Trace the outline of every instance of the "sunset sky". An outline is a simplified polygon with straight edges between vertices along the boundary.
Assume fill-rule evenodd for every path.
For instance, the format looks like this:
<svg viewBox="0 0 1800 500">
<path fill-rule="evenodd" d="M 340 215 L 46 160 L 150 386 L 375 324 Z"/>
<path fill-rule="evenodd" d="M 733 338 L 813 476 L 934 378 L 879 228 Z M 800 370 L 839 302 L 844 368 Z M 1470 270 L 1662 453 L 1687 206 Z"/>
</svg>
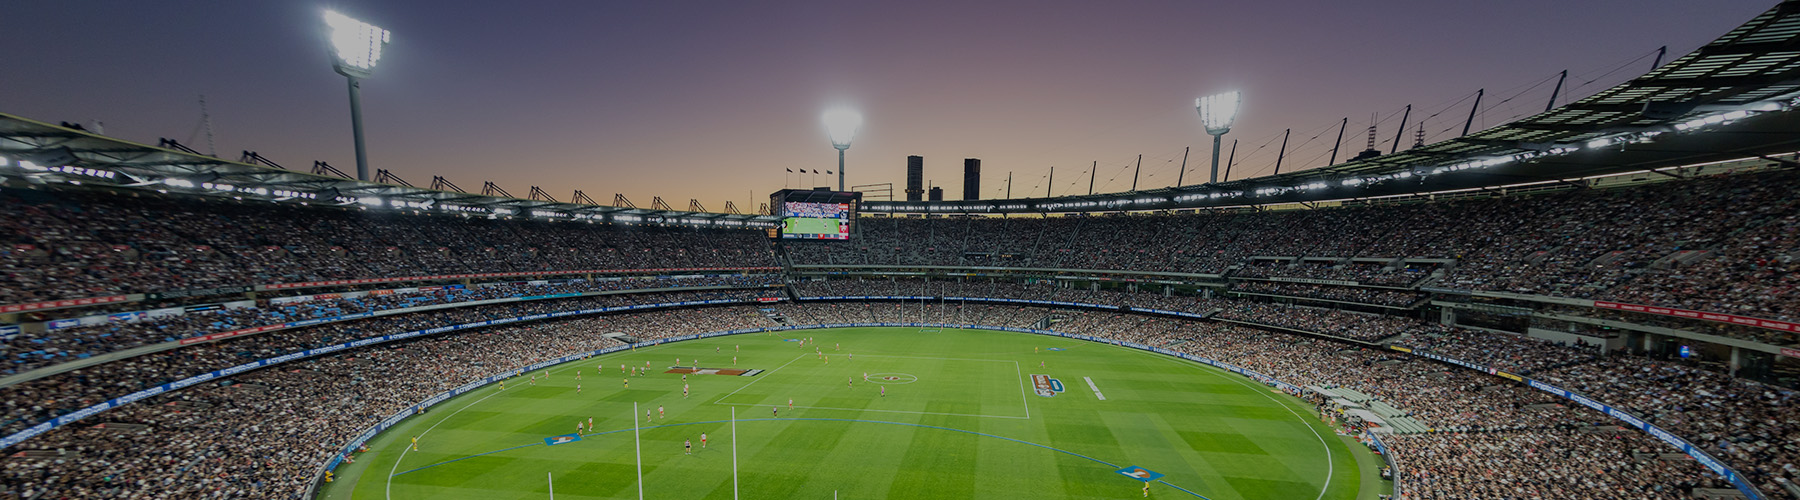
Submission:
<svg viewBox="0 0 1800 500">
<path fill-rule="evenodd" d="M 836 169 L 836 156 L 819 121 L 822 110 L 837 103 L 861 109 L 866 123 L 848 152 L 849 184 L 902 183 L 906 155 L 924 155 L 927 178 L 959 199 L 963 157 L 983 159 L 983 198 L 1001 198 L 1011 170 L 1014 197 L 1086 193 L 1089 166 L 1099 161 L 1096 192 L 1127 190 L 1136 156 L 1143 154 L 1142 188 L 1174 185 L 1184 146 L 1193 146 L 1186 184 L 1202 181 L 1211 145 L 1192 106 L 1195 97 L 1233 89 L 1244 91 L 1244 111 L 1224 143 L 1240 140 L 1232 179 L 1271 173 L 1283 130 L 1293 128 L 1283 171 L 1324 165 L 1341 118 L 1350 117 L 1340 160 L 1364 148 L 1371 114 L 1378 114 L 1383 152 L 1405 104 L 1415 105 L 1402 148 L 1423 117 L 1429 143 L 1457 135 L 1476 89 L 1487 88 L 1476 129 L 1543 110 L 1558 71 L 1571 71 L 1560 104 L 1647 72 L 1656 47 L 1668 45 L 1670 61 L 1774 6 L 1774 0 L 1393 1 L 1183 2 L 581 2 L 343 1 L 325 3 L 272 1 L 14 2 L 0 11 L 0 111 L 45 121 L 104 122 L 106 134 L 151 144 L 165 136 L 207 152 L 197 97 L 207 96 L 218 155 L 233 159 L 247 149 L 299 170 L 320 159 L 351 173 L 355 167 L 344 78 L 332 72 L 319 14 L 328 7 L 392 30 L 392 43 L 363 92 L 370 163 L 422 186 L 439 174 L 472 191 L 490 179 L 519 197 L 538 185 L 564 201 L 575 188 L 604 203 L 620 192 L 644 207 L 657 195 L 681 209 L 691 197 L 717 212 L 730 199 L 746 211 L 783 186 L 836 186 L 836 179 L 784 177 L 784 169 Z"/>
</svg>

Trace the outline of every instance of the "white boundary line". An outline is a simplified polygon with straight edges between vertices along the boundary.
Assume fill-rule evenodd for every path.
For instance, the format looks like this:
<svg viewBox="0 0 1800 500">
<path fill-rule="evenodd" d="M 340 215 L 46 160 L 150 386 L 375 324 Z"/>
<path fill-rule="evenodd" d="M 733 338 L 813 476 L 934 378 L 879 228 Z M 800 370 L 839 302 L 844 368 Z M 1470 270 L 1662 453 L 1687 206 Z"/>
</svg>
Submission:
<svg viewBox="0 0 1800 500">
<path fill-rule="evenodd" d="M 1315 500 L 1322 499 L 1331 486 L 1335 468 L 1334 455 L 1329 445 L 1315 427 L 1303 416 L 1294 410 L 1286 403 L 1269 395 L 1265 391 L 1266 387 L 1252 385 L 1245 382 L 1245 377 L 1203 369 L 1202 371 L 1233 381 L 1239 384 L 1250 388 L 1256 393 L 1278 404 L 1291 413 L 1309 430 L 1313 433 L 1327 453 L 1327 474 L 1320 492 Z M 1156 353 L 1131 349 L 1179 364 L 1199 367 L 1207 365 Z M 1224 371 L 1216 367 L 1208 367 L 1215 370 Z"/>
<path fill-rule="evenodd" d="M 436 423 L 419 434 L 419 437 L 423 437 L 439 425 L 463 411 L 492 397 L 500 394 L 505 390 L 501 389 L 496 389 L 493 394 L 490 394 L 468 404 L 445 416 Z M 409 446 L 403 448 L 402 452 L 396 459 L 389 475 L 385 480 L 384 494 L 386 498 L 391 499 L 391 483 L 398 466 L 411 448 Z"/>
<path fill-rule="evenodd" d="M 503 388 L 494 390 L 495 392 L 470 403 L 445 416 L 436 423 L 419 434 L 419 437 L 423 437 L 439 425 L 463 411 L 492 397 L 500 394 L 504 392 Z M 406 453 L 410 451 L 410 447 L 406 447 L 396 460 L 388 476 L 385 481 L 384 494 L 385 498 L 391 500 L 391 494 L 392 478 L 397 470 L 398 465 L 403 459 Z M 568 363 L 557 365 L 553 367 L 545 367 L 542 371 L 547 374 L 556 371 L 566 371 L 570 363 L 574 363 L 586 360 L 576 360 Z M 521 376 L 533 372 L 525 372 L 521 371 Z M 581 365 L 574 365 L 578 369 Z"/>
</svg>

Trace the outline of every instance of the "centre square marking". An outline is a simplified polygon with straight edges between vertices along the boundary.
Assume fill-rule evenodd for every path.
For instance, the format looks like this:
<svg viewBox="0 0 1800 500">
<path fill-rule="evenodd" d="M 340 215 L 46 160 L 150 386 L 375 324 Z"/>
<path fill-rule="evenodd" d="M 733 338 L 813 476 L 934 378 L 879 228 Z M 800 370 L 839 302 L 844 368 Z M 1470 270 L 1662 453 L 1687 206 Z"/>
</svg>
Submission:
<svg viewBox="0 0 1800 500">
<path fill-rule="evenodd" d="M 802 353 L 780 366 L 762 373 L 753 380 L 710 403 L 715 405 L 809 409 L 928 415 L 938 415 L 1027 420 L 1031 418 L 1026 379 L 1018 362 L 1013 360 L 887 355 L 866 355 L 869 360 L 892 360 L 886 368 L 903 368 L 905 364 L 921 360 L 930 365 L 967 363 L 948 379 L 941 377 L 926 381 L 914 373 L 869 371 L 867 384 L 880 386 L 910 384 L 909 389 L 894 389 L 884 396 L 867 385 L 845 384 L 844 374 L 855 381 L 863 375 L 862 371 L 836 370 L 824 365 L 805 364 L 794 366 L 796 362 L 815 357 L 815 353 Z M 975 399 L 957 402 L 994 407 L 985 412 L 969 413 L 924 411 L 927 403 L 943 401 L 922 399 L 918 396 L 934 394 L 937 384 L 953 384 L 959 386 L 979 385 L 986 388 L 973 397 L 966 391 L 957 391 L 952 399 Z M 850 408 L 806 405 L 820 397 L 867 397 L 873 402 L 869 405 Z M 774 383 L 781 394 L 744 393 L 747 389 L 770 378 L 782 379 Z M 1017 414 L 996 414 L 988 412 L 1014 404 L 1019 405 Z M 995 396 L 1008 393 L 1016 387 L 1018 396 Z M 857 356 L 856 361 L 862 364 L 866 356 Z"/>
<path fill-rule="evenodd" d="M 872 383 L 887 384 L 909 384 L 917 381 L 918 377 L 912 374 L 900 373 L 874 373 L 868 375 L 868 381 Z"/>
<path fill-rule="evenodd" d="M 715 368 L 673 366 L 663 373 L 674 374 L 720 375 L 733 376 L 754 376 L 763 372 L 761 369 L 737 369 Z"/>
</svg>

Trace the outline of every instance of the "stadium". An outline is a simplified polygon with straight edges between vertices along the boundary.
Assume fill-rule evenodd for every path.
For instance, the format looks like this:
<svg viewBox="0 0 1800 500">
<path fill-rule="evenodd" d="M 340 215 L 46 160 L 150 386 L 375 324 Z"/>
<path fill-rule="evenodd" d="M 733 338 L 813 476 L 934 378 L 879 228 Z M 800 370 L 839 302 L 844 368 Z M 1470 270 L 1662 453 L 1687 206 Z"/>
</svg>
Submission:
<svg viewBox="0 0 1800 500">
<path fill-rule="evenodd" d="M 715 498 L 1682 499 L 1800 499 L 1800 142 L 1800 1 L 1784 0 L 1687 53 L 1659 53 L 1613 85 L 1566 95 L 1564 81 L 1522 116 L 1475 128 L 1478 111 L 1519 97 L 1479 91 L 1427 117 L 1451 132 L 1428 142 L 1424 106 L 1371 120 L 1365 151 L 1347 117 L 1315 132 L 1340 138 L 1320 164 L 1301 165 L 1283 132 L 1273 174 L 1231 176 L 1236 160 L 1267 151 L 1222 140 L 1245 98 L 1234 92 L 1197 99 L 1201 157 L 1165 187 L 1094 191 L 1099 161 L 1069 190 L 998 196 L 969 185 L 964 200 L 931 199 L 910 163 L 902 190 L 897 158 L 860 160 L 852 146 L 864 118 L 838 108 L 823 117 L 839 163 L 817 162 L 836 187 L 755 186 L 758 209 L 637 206 L 621 193 L 610 204 L 535 187 L 517 198 L 492 181 L 468 191 L 437 175 L 423 188 L 365 162 L 359 81 L 376 81 L 387 30 L 330 12 L 335 70 L 350 82 L 358 168 L 284 166 L 253 151 L 226 156 L 177 140 L 133 141 L 78 123 L 0 113 L 0 402 L 0 494 L 7 498 Z M 887 183 L 844 186 L 846 167 L 859 179 Z M 653 174 L 671 187 L 696 180 Z"/>
</svg>

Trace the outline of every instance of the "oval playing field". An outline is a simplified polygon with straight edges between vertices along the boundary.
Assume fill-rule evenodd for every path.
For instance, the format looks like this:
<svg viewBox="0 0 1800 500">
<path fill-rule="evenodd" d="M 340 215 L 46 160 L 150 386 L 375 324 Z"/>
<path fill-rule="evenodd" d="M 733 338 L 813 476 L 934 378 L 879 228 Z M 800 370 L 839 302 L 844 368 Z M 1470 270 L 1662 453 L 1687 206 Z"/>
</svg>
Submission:
<svg viewBox="0 0 1800 500">
<path fill-rule="evenodd" d="M 397 499 L 640 498 L 688 499 L 782 499 L 965 498 L 1142 498 L 1144 483 L 1123 469 L 1142 468 L 1153 498 L 1261 499 L 1373 499 L 1379 482 L 1370 452 L 1319 422 L 1310 405 L 1228 372 L 1147 352 L 1056 337 L 978 330 L 923 332 L 909 328 L 843 328 L 732 336 L 661 345 L 558 366 L 460 396 L 379 435 L 321 494 L 322 498 Z M 621 374 L 621 364 L 642 371 L 648 362 L 648 375 Z M 686 375 L 687 397 L 680 366 L 702 371 Z M 581 424 L 580 440 L 554 438 L 575 433 Z M 815 338 L 802 346 L 793 336 Z"/>
</svg>

